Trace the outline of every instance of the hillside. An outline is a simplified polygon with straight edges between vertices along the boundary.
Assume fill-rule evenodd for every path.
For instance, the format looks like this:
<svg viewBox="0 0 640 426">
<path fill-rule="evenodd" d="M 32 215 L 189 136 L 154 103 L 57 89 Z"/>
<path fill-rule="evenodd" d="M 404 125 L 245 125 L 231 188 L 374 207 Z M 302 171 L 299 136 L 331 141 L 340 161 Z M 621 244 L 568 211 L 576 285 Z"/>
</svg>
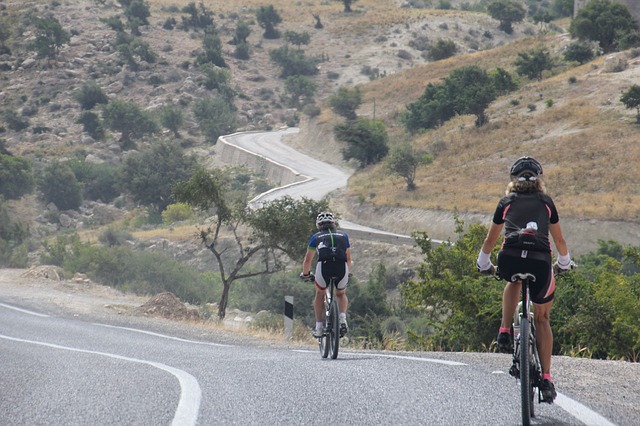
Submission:
<svg viewBox="0 0 640 426">
<path fill-rule="evenodd" d="M 534 155 L 544 164 L 548 191 L 554 196 L 563 216 L 579 221 L 620 221 L 634 226 L 640 218 L 639 160 L 639 131 L 634 115 L 619 102 L 620 93 L 640 78 L 640 60 L 629 51 L 614 55 L 627 64 L 623 71 L 611 72 L 611 58 L 601 57 L 580 67 L 572 67 L 561 63 L 540 82 L 524 81 L 520 90 L 495 102 L 488 111 L 490 123 L 479 130 L 473 126 L 473 116 L 458 117 L 436 130 L 417 136 L 405 134 L 398 119 L 406 104 L 420 96 L 428 82 L 437 82 L 458 67 L 475 64 L 487 69 L 502 67 L 511 72 L 517 53 L 535 46 L 545 46 L 558 58 L 569 41 L 564 31 L 568 22 L 551 23 L 544 35 L 538 35 L 540 28 L 530 23 L 517 24 L 511 36 L 497 30 L 497 22 L 484 14 L 454 10 L 411 9 L 393 0 L 361 0 L 354 4 L 354 13 L 344 13 L 340 1 L 296 2 L 277 0 L 270 2 L 283 16 L 277 29 L 310 33 L 310 43 L 302 47 L 308 56 L 323 56 L 317 77 L 316 104 L 322 108 L 321 115 L 312 119 L 300 114 L 301 137 L 291 143 L 332 162 L 343 163 L 331 129 L 339 120 L 323 103 L 338 87 L 360 85 L 366 98 L 358 114 L 384 120 L 394 144 L 410 139 L 416 147 L 436 153 L 435 163 L 419 170 L 416 192 L 405 192 L 401 179 L 390 178 L 382 165 L 356 171 L 343 198 L 335 201 L 342 208 L 404 208 L 447 216 L 456 211 L 484 216 L 491 212 L 504 189 L 509 165 L 520 155 Z M 118 146 L 118 133 L 109 133 L 103 142 L 89 137 L 76 121 L 82 110 L 74 96 L 86 81 L 95 81 L 112 99 L 126 99 L 157 115 L 164 105 L 181 107 L 186 118 L 180 145 L 206 156 L 211 150 L 190 109 L 196 101 L 211 93 L 203 85 L 203 74 L 192 64 L 202 45 L 202 32 L 162 28 L 169 17 L 180 21 L 188 1 L 150 0 L 149 25 L 141 26 L 141 37 L 159 57 L 154 63 L 141 62 L 137 71 L 123 64 L 114 45 L 115 34 L 103 20 L 123 14 L 119 3 L 111 0 L 45 1 L 1 2 L 2 23 L 11 28 L 10 53 L 0 56 L 0 97 L 3 114 L 11 110 L 29 119 L 30 127 L 16 132 L 4 126 L 1 137 L 11 152 L 32 159 L 36 173 L 52 160 L 79 157 L 92 162 L 120 163 L 130 153 Z M 231 75 L 240 130 L 267 130 L 293 122 L 295 111 L 288 106 L 281 71 L 269 58 L 269 51 L 285 44 L 283 40 L 266 40 L 255 20 L 256 9 L 266 3 L 255 0 L 203 4 L 214 12 L 214 22 L 221 35 L 223 55 Z M 38 59 L 27 47 L 34 39 L 33 18 L 53 15 L 72 36 L 55 60 Z M 422 57 L 424 44 L 442 38 L 454 40 L 459 52 L 454 58 L 431 63 Z M 231 43 L 238 21 L 250 22 L 250 59 L 235 59 Z M 33 196 L 12 205 L 23 218 L 35 219 L 47 210 Z M 103 226 L 127 213 L 111 205 L 98 222 Z M 137 143 L 141 151 L 160 139 L 172 139 L 166 129 L 161 136 L 147 137 Z M 378 225 L 394 231 L 392 209 Z M 316 14 L 324 27 L 314 28 Z"/>
</svg>

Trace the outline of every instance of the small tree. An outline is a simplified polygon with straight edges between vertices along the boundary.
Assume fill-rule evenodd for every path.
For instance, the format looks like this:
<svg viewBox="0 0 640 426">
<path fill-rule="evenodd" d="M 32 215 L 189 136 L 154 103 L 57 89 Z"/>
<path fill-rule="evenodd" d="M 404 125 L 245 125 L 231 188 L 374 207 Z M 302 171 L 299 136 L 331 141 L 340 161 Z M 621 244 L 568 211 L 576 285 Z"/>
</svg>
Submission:
<svg viewBox="0 0 640 426">
<path fill-rule="evenodd" d="M 284 35 L 286 41 L 296 46 L 300 49 L 302 45 L 307 45 L 310 43 L 311 37 L 309 33 L 305 31 L 303 32 L 290 31 L 286 31 Z"/>
<path fill-rule="evenodd" d="M 140 109 L 135 103 L 116 99 L 108 103 L 103 111 L 103 120 L 107 128 L 112 130 L 121 132 L 120 142 L 122 149 L 126 150 L 135 148 L 135 144 L 133 140 L 148 134 L 157 133 L 159 129 L 157 124 L 153 119 L 150 114 Z"/>
<path fill-rule="evenodd" d="M 196 63 L 198 65 L 209 64 L 213 64 L 219 67 L 228 67 L 222 55 L 222 43 L 219 36 L 216 34 L 206 34 L 203 38 L 202 49 L 204 50 L 197 56 Z"/>
<path fill-rule="evenodd" d="M 52 17 L 48 18 L 36 18 L 36 24 L 35 40 L 32 46 L 40 57 L 46 57 L 52 59 L 56 57 L 61 47 L 70 41 L 70 34 L 62 28 L 61 23 L 56 19 Z"/>
<path fill-rule="evenodd" d="M 508 34 L 513 33 L 513 23 L 520 22 L 523 20 L 526 14 L 526 10 L 521 3 L 511 0 L 495 0 L 487 6 L 487 11 L 492 18 L 500 21 L 499 28 L 501 30 Z"/>
<path fill-rule="evenodd" d="M 234 37 L 231 43 L 236 45 L 244 43 L 247 44 L 247 39 L 251 33 L 251 29 L 248 23 L 244 20 L 240 20 L 237 24 Z"/>
<path fill-rule="evenodd" d="M 207 141 L 214 144 L 221 135 L 233 133 L 235 131 L 237 124 L 236 116 L 229 103 L 220 97 L 206 97 L 196 102 L 193 108 L 193 112 L 198 123 Z"/>
<path fill-rule="evenodd" d="M 282 18 L 272 4 L 268 6 L 262 6 L 257 10 L 256 14 L 257 20 L 259 24 L 265 31 L 262 36 L 267 39 L 276 39 L 280 38 L 280 32 L 276 28 L 277 25 L 282 22 Z"/>
<path fill-rule="evenodd" d="M 317 68 L 318 58 L 306 58 L 304 51 L 297 49 L 291 49 L 289 45 L 285 44 L 279 48 L 271 50 L 269 53 L 271 60 L 280 66 L 282 71 L 279 77 L 286 78 L 295 75 L 303 75 L 310 76 L 318 73 L 318 66 Z"/>
<path fill-rule="evenodd" d="M 634 84 L 626 91 L 621 95 L 620 101 L 624 104 L 627 109 L 636 108 L 637 111 L 636 122 L 640 124 L 640 86 Z"/>
<path fill-rule="evenodd" d="M 124 187 L 133 197 L 135 201 L 145 206 L 151 207 L 159 215 L 172 201 L 172 188 L 180 182 L 188 180 L 194 172 L 197 164 L 196 159 L 188 155 L 176 144 L 163 141 L 153 146 L 150 151 L 138 153 L 127 157 L 122 168 L 122 180 Z"/>
<path fill-rule="evenodd" d="M 594 57 L 594 53 L 592 47 L 587 43 L 578 41 L 570 44 L 564 52 L 564 56 L 565 60 L 570 61 L 575 61 L 581 64 L 591 61 Z"/>
<path fill-rule="evenodd" d="M 571 36 L 583 40 L 590 40 L 597 41 L 604 53 L 608 53 L 620 48 L 619 45 L 623 43 L 627 45 L 629 40 L 635 40 L 635 45 L 638 45 L 638 36 L 639 28 L 638 24 L 624 4 L 607 0 L 591 0 L 582 8 L 578 12 L 576 16 L 571 22 L 569 29 Z"/>
<path fill-rule="evenodd" d="M 553 61 L 549 53 L 544 48 L 539 48 L 523 52 L 519 52 L 518 57 L 514 63 L 517 74 L 526 76 L 530 79 L 542 80 L 543 71 L 552 69 L 553 65 Z"/>
<path fill-rule="evenodd" d="M 129 21 L 136 20 L 142 25 L 148 25 L 149 23 L 148 18 L 151 16 L 148 4 L 142 0 L 132 0 L 126 8 L 124 12 Z"/>
<path fill-rule="evenodd" d="M 160 120 L 162 125 L 166 128 L 173 132 L 173 133 L 176 138 L 180 138 L 179 130 L 182 125 L 184 121 L 182 111 L 178 108 L 174 106 L 170 105 L 165 105 L 161 111 Z"/>
<path fill-rule="evenodd" d="M 337 139 L 346 143 L 348 145 L 341 151 L 345 160 L 353 159 L 358 161 L 361 167 L 377 163 L 383 159 L 387 154 L 389 150 L 388 143 L 389 138 L 383 122 L 379 120 L 372 120 L 365 118 L 360 118 L 334 126 L 334 131 Z"/>
<path fill-rule="evenodd" d="M 407 191 L 412 191 L 416 189 L 415 181 L 417 169 L 420 165 L 427 165 L 434 161 L 432 156 L 423 152 L 415 152 L 409 143 L 397 146 L 392 149 L 387 161 L 387 167 L 392 174 L 402 177 L 405 181 Z"/>
<path fill-rule="evenodd" d="M 317 201 L 304 198 L 299 201 L 287 197 L 268 203 L 261 208 L 254 210 L 248 209 L 246 203 L 241 200 L 234 200 L 229 189 L 229 175 L 222 170 L 207 171 L 200 169 L 188 180 L 174 187 L 174 195 L 177 200 L 214 215 L 212 224 L 199 231 L 198 238 L 213 255 L 223 283 L 223 290 L 218 307 L 218 319 L 224 319 L 229 297 L 229 290 L 235 281 L 255 276 L 271 274 L 284 269 L 287 257 L 297 261 L 303 257 L 308 239 L 315 231 L 315 218 L 318 212 L 328 208 L 327 200 Z M 231 250 L 221 241 L 224 231 L 230 233 L 237 250 Z M 259 261 L 252 263 L 252 258 Z"/>
<path fill-rule="evenodd" d="M 317 90 L 317 84 L 311 79 L 305 76 L 289 76 L 285 82 L 285 91 L 290 96 L 289 101 L 290 106 L 297 108 L 313 102 L 316 90 Z"/>
<path fill-rule="evenodd" d="M 87 132 L 92 138 L 96 140 L 100 140 L 104 139 L 105 135 L 105 130 L 103 124 L 98 115 L 91 111 L 83 111 L 78 118 L 77 123 L 83 125 L 83 131 Z"/>
<path fill-rule="evenodd" d="M 6 199 L 17 199 L 31 192 L 34 186 L 31 164 L 27 159 L 19 156 L 14 156 L 4 149 L 4 142 L 0 139 L 0 195 Z"/>
<path fill-rule="evenodd" d="M 357 119 L 356 109 L 362 104 L 362 95 L 358 87 L 350 88 L 343 86 L 342 85 L 334 95 L 330 96 L 328 101 L 331 108 L 335 113 L 349 120 L 353 120 Z"/>
<path fill-rule="evenodd" d="M 42 197 L 45 203 L 54 203 L 59 210 L 75 210 L 82 204 L 82 192 L 81 187 L 69 165 L 64 163 L 54 162 L 45 169 L 38 182 L 38 188 L 42 193 Z"/>
<path fill-rule="evenodd" d="M 342 2 L 344 6 L 344 11 L 345 13 L 349 13 L 352 12 L 351 5 L 355 3 L 358 0 L 335 0 Z"/>
<path fill-rule="evenodd" d="M 6 44 L 7 40 L 10 38 L 11 34 L 9 23 L 5 20 L 0 20 L 0 55 L 6 54 L 11 55 L 11 50 Z"/>
<path fill-rule="evenodd" d="M 436 61 L 448 58 L 455 55 L 457 51 L 457 47 L 455 43 L 451 40 L 447 40 L 439 39 L 436 43 L 432 44 L 427 47 L 427 57 L 429 60 Z"/>
<path fill-rule="evenodd" d="M 95 81 L 89 81 L 84 83 L 78 92 L 74 96 L 76 100 L 80 103 L 81 109 L 86 110 L 90 110 L 98 104 L 107 104 L 109 100 L 108 97 L 101 88 Z"/>
</svg>

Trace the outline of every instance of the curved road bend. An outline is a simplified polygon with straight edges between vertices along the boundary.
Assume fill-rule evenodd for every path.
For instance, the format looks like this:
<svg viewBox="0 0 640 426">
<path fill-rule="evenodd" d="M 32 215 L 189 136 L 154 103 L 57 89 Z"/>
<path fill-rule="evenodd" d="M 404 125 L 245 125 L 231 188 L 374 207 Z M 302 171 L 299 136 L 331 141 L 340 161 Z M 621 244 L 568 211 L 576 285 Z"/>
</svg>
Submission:
<svg viewBox="0 0 640 426">
<path fill-rule="evenodd" d="M 238 133 L 221 137 L 219 142 L 228 144 L 263 158 L 273 163 L 290 170 L 294 174 L 301 177 L 300 181 L 272 189 L 255 197 L 251 202 L 253 206 L 259 206 L 264 202 L 273 200 L 286 195 L 296 198 L 306 197 L 316 200 L 320 200 L 332 192 L 346 187 L 349 178 L 353 172 L 344 170 L 318 160 L 294 149 L 281 141 L 284 135 L 299 133 L 299 128 L 287 128 L 282 130 L 264 133 L 251 132 L 247 133 Z M 399 244 L 414 244 L 414 239 L 410 236 L 388 232 L 343 220 L 340 220 L 340 226 L 348 231 L 354 237 Z M 436 244 L 443 242 L 438 240 L 432 240 Z"/>
</svg>

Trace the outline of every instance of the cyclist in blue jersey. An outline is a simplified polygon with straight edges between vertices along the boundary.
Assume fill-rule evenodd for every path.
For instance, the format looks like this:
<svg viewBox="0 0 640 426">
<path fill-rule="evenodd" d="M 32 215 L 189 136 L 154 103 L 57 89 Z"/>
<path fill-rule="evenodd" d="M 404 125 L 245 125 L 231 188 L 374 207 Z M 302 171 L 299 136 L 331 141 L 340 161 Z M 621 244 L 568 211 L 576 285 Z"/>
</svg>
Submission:
<svg viewBox="0 0 640 426">
<path fill-rule="evenodd" d="M 317 232 L 311 237 L 302 267 L 301 279 L 310 277 L 312 261 L 317 252 L 318 258 L 315 273 L 315 283 L 316 289 L 314 301 L 314 310 L 316 322 L 314 337 L 321 337 L 324 325 L 324 296 L 328 283 L 332 277 L 336 277 L 336 294 L 339 310 L 341 336 L 349 332 L 346 317 L 348 305 L 348 299 L 346 293 L 346 288 L 352 263 L 349 238 L 347 233 L 336 228 L 334 216 L 331 212 L 321 212 L 316 219 Z"/>
<path fill-rule="evenodd" d="M 533 312 L 542 372 L 541 392 L 545 401 L 552 402 L 557 395 L 550 374 L 553 338 L 550 322 L 550 314 L 554 298 L 555 284 L 554 271 L 561 272 L 570 270 L 573 264 L 560 226 L 558 212 L 552 199 L 546 194 L 542 179 L 543 171 L 539 162 L 531 157 L 521 157 L 512 166 L 510 172 L 511 182 L 507 185 L 506 195 L 500 200 L 494 213 L 492 222 L 477 259 L 477 269 L 483 273 L 489 273 L 496 270 L 489 257 L 504 227 L 505 237 L 497 257 L 498 271 L 501 278 L 508 281 L 503 292 L 502 311 L 502 318 L 497 339 L 498 349 L 502 352 L 509 352 L 512 338 L 510 331 L 511 322 L 518 303 L 521 290 L 521 281 L 509 282 L 515 273 L 532 273 L 537 279 L 531 284 L 530 296 L 534 306 Z M 552 265 L 552 253 L 549 238 L 550 233 L 558 253 L 557 262 Z"/>
</svg>

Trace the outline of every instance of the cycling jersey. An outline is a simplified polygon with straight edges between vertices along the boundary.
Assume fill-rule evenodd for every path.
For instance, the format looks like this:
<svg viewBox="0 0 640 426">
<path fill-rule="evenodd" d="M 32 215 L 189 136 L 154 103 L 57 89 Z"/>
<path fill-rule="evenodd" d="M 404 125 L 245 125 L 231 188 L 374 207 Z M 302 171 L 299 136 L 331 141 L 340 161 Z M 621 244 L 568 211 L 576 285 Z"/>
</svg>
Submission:
<svg viewBox="0 0 640 426">
<path fill-rule="evenodd" d="M 558 223 L 559 219 L 557 210 L 551 198 L 543 193 L 511 193 L 500 200 L 493 216 L 493 223 L 505 225 L 505 237 L 502 247 L 536 251 L 550 252 L 549 233 L 549 224 Z M 523 240 L 522 235 L 525 230 L 524 234 L 532 238 Z"/>
<path fill-rule="evenodd" d="M 501 278 L 510 281 L 512 276 L 517 273 L 532 273 L 536 278 L 536 282 L 530 284 L 531 300 L 535 303 L 542 304 L 550 302 L 554 298 L 555 286 L 555 281 L 552 271 L 552 258 L 549 237 L 549 225 L 559 222 L 558 212 L 551 198 L 543 193 L 511 193 L 500 200 L 493 217 L 493 222 L 498 225 L 505 224 L 505 237 L 497 258 L 499 271 Z"/>
<path fill-rule="evenodd" d="M 347 249 L 350 248 L 350 244 L 348 234 L 343 231 L 327 229 L 316 233 L 311 237 L 308 246 L 310 250 L 316 250 L 318 254 L 318 261 L 316 267 L 315 280 L 317 285 L 322 289 L 326 288 L 331 278 L 335 278 L 336 286 L 339 290 L 345 289 L 348 281 Z"/>
</svg>

